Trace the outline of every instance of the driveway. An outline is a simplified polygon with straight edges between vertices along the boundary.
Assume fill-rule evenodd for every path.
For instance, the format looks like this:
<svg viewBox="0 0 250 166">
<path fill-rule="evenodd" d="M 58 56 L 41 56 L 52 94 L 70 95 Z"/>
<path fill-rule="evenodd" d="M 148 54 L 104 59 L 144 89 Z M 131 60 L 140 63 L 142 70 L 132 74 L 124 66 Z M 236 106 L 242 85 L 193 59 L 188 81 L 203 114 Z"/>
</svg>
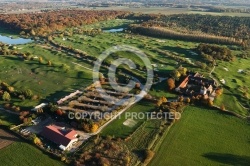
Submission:
<svg viewBox="0 0 250 166">
<path fill-rule="evenodd" d="M 44 127 L 52 123 L 53 121 L 54 120 L 50 117 L 47 118 L 36 125 L 30 126 L 26 128 L 28 130 L 33 133 L 38 134 L 42 131 Z"/>
</svg>

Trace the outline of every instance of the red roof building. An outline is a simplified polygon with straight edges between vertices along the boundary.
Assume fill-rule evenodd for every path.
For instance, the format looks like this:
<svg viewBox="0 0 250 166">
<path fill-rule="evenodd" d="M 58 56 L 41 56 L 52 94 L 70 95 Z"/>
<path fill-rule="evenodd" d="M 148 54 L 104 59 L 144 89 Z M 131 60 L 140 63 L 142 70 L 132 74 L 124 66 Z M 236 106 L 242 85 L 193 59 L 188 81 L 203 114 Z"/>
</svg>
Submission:
<svg viewBox="0 0 250 166">
<path fill-rule="evenodd" d="M 64 127 L 53 125 L 48 125 L 50 126 L 46 126 L 41 133 L 42 136 L 51 141 L 59 145 L 59 147 L 63 150 L 65 150 L 72 146 L 73 143 L 77 141 L 76 135 L 77 137 L 77 132 L 75 130 L 69 129 L 68 129 Z"/>
</svg>

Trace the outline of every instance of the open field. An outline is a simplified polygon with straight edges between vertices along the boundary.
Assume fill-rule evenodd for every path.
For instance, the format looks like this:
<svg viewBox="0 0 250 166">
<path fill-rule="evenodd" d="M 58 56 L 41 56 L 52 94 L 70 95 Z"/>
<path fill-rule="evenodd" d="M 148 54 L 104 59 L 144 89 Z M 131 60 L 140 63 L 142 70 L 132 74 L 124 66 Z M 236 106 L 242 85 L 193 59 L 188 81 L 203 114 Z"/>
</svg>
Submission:
<svg viewBox="0 0 250 166">
<path fill-rule="evenodd" d="M 20 166 L 35 165 L 40 166 L 47 165 L 60 166 L 65 165 L 59 161 L 55 160 L 54 160 L 47 155 L 42 152 L 38 149 L 34 147 L 33 146 L 23 142 L 16 142 L 12 144 L 5 148 L 0 150 L 0 155 L 1 165 L 10 166 Z"/>
<path fill-rule="evenodd" d="M 186 8 L 178 8 L 160 7 L 151 7 L 147 8 L 145 7 L 137 8 L 122 6 L 120 7 L 105 7 L 87 8 L 88 9 L 84 8 L 83 10 L 114 10 L 127 11 L 139 13 L 156 14 L 160 13 L 165 15 L 180 14 L 203 14 L 214 15 L 227 16 L 250 17 L 250 14 L 246 13 L 226 13 L 212 12 L 194 11 L 190 9 Z"/>
<path fill-rule="evenodd" d="M 18 138 L 17 138 L 11 134 L 2 129 L 0 129 L 0 151 L 3 147 L 4 148 L 8 146 L 13 143 L 13 142 L 18 140 Z"/>
<path fill-rule="evenodd" d="M 225 113 L 214 110 L 189 106 L 185 110 L 180 121 L 177 122 L 170 130 L 168 134 L 159 148 L 150 164 L 151 165 L 157 165 L 161 166 L 166 165 L 229 165 L 247 165 L 250 161 L 249 143 L 250 137 L 249 123 L 243 120 L 230 115 L 226 115 Z"/>
<path fill-rule="evenodd" d="M 189 11 L 188 14 L 196 14 L 209 15 L 224 16 L 240 17 L 250 17 L 250 14 L 248 13 L 233 13 L 221 12 L 223 13 L 219 12 L 210 12 L 196 11 Z"/>
</svg>

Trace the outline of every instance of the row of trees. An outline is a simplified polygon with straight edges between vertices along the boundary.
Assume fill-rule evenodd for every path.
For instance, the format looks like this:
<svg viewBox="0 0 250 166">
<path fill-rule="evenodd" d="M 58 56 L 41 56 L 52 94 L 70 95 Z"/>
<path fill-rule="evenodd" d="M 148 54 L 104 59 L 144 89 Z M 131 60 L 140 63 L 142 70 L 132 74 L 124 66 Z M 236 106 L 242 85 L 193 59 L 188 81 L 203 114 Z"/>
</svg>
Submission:
<svg viewBox="0 0 250 166">
<path fill-rule="evenodd" d="M 22 100 L 28 99 L 37 100 L 39 97 L 40 96 L 34 95 L 32 90 L 28 89 L 14 90 L 16 89 L 5 82 L 1 82 L 0 80 L 0 97 L 1 97 L 3 101 L 10 101 L 12 97 L 13 98 L 18 98 Z"/>
<path fill-rule="evenodd" d="M 236 40 L 236 39 L 231 37 L 217 36 L 212 34 L 200 33 L 192 33 L 188 31 L 185 33 L 176 31 L 170 28 L 161 27 L 153 26 L 152 27 L 143 25 L 131 25 L 130 27 L 129 25 L 129 30 L 134 33 L 155 37 L 167 38 L 179 40 L 194 41 L 199 42 L 216 43 L 221 44 L 240 45 L 242 44 L 242 41 Z"/>
</svg>

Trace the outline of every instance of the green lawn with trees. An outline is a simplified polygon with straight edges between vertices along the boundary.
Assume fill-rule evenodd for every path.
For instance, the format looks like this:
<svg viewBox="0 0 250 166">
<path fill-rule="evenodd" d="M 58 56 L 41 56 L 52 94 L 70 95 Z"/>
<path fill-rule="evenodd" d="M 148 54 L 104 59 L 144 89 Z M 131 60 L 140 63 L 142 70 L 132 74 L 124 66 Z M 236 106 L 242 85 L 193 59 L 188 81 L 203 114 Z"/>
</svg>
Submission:
<svg viewBox="0 0 250 166">
<path fill-rule="evenodd" d="M 250 154 L 249 150 L 250 146 L 249 141 L 250 136 L 249 123 L 245 120 L 214 110 L 209 109 L 202 107 L 202 108 L 190 106 L 185 109 L 180 120 L 172 127 L 157 151 L 155 156 L 149 165 L 157 165 L 161 166 L 168 165 L 238 165 L 247 165 L 250 161 Z"/>
<path fill-rule="evenodd" d="M 76 59 L 63 53 L 50 51 L 33 44 L 29 44 L 25 45 L 19 46 L 21 52 L 28 54 L 29 58 L 28 60 L 24 60 L 16 56 L 8 55 L 4 56 L 0 56 L 0 63 L 2 70 L 0 72 L 2 82 L 5 82 L 15 88 L 15 90 L 21 91 L 24 90 L 31 90 L 32 94 L 37 96 L 39 98 L 36 100 L 24 99 L 23 98 L 11 99 L 10 102 L 16 105 L 24 107 L 32 107 L 36 105 L 45 99 L 52 101 L 56 101 L 67 94 L 75 90 L 84 88 L 89 85 L 92 81 L 92 72 L 84 69 L 80 66 L 73 64 L 72 62 L 78 63 L 84 66 L 84 63 L 80 62 Z M 4 103 L 2 100 L 0 103 Z"/>
</svg>

